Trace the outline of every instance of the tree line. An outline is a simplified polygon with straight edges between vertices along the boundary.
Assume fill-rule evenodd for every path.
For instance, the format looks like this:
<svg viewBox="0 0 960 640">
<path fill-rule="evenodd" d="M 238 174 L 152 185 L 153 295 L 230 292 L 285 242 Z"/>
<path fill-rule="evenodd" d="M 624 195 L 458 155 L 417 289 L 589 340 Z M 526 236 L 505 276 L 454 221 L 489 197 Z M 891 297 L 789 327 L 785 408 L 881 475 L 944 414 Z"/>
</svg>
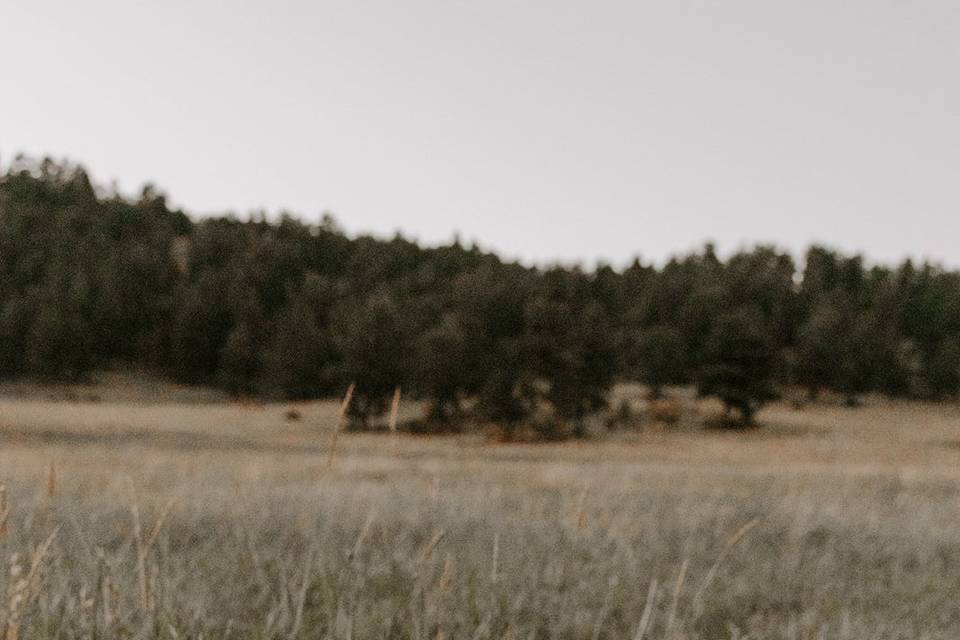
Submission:
<svg viewBox="0 0 960 640">
<path fill-rule="evenodd" d="M 94 186 L 82 167 L 19 157 L 0 176 L 0 377 L 80 379 L 97 367 L 124 361 L 152 367 L 187 383 L 214 384 L 235 394 L 280 398 L 333 396 L 355 382 L 351 413 L 360 425 L 385 412 L 395 388 L 429 401 L 428 424 L 454 429 L 468 417 L 511 426 L 532 422 L 546 433 L 582 433 L 586 417 L 602 407 L 611 384 L 620 379 L 643 380 L 656 396 L 667 386 L 694 384 L 702 394 L 718 396 L 743 423 L 785 385 L 802 386 L 812 396 L 829 389 L 853 401 L 874 390 L 896 396 L 947 398 L 960 392 L 960 273 L 931 264 L 869 265 L 863 259 L 816 246 L 809 249 L 800 268 L 789 254 L 762 245 L 721 260 L 710 245 L 658 267 L 638 260 L 625 268 L 527 267 L 460 243 L 427 248 L 403 238 L 348 237 L 329 217 L 314 225 L 285 214 L 273 222 L 260 215 L 244 221 L 231 216 L 195 219 L 169 206 L 164 196 L 149 185 L 134 199 Z"/>
</svg>

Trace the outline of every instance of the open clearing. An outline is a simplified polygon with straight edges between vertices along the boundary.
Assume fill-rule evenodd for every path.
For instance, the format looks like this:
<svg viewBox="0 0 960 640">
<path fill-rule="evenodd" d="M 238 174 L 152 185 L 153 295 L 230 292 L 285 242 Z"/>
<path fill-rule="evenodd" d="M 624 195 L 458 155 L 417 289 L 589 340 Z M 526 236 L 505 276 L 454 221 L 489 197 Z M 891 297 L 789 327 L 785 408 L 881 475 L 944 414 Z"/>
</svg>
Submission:
<svg viewBox="0 0 960 640">
<path fill-rule="evenodd" d="M 241 404 L 174 388 L 146 395 L 134 386 L 110 385 L 109 390 L 0 388 L 0 482 L 6 483 L 9 514 L 0 546 L 2 618 L 23 637 L 637 638 L 758 638 L 960 638 L 960 407 L 875 400 L 859 409 L 773 405 L 759 415 L 765 427 L 745 434 L 649 426 L 584 442 L 536 445 L 496 444 L 478 435 L 441 437 L 341 434 L 334 439 L 337 403 Z M 56 535 L 26 587 L 10 572 L 14 564 L 29 572 L 30 552 L 56 530 Z M 284 415 L 293 406 L 302 414 L 296 422 Z"/>
</svg>

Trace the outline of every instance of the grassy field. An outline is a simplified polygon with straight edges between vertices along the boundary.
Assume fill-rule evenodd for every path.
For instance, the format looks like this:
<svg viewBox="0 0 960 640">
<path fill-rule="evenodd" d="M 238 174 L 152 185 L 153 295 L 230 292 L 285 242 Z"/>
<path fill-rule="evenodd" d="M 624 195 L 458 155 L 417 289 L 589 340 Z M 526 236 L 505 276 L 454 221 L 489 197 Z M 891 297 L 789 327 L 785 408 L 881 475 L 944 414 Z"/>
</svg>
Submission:
<svg viewBox="0 0 960 640">
<path fill-rule="evenodd" d="M 957 639 L 960 631 L 960 407 L 874 400 L 858 410 L 828 405 L 797 410 L 782 403 L 761 412 L 764 428 L 740 434 L 696 429 L 694 415 L 711 407 L 689 403 L 687 420 L 678 429 L 650 423 L 583 442 L 536 445 L 497 444 L 479 435 L 441 437 L 335 434 L 337 403 L 266 405 L 229 403 L 213 393 L 156 384 L 149 380 L 110 379 L 90 387 L 0 386 L 0 480 L 6 487 L 0 510 L 0 624 L 8 640 L 19 638 L 596 638 Z M 285 415 L 292 406 L 302 415 L 296 422 Z"/>
</svg>

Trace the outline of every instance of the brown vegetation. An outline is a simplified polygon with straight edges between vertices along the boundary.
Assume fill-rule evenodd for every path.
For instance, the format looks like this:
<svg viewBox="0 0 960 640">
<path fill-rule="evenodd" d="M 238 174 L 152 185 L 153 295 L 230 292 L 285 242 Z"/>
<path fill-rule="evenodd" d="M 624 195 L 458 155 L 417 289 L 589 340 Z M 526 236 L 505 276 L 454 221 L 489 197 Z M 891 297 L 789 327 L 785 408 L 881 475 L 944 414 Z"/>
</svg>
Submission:
<svg viewBox="0 0 960 640">
<path fill-rule="evenodd" d="M 8 637 L 125 637 L 588 638 L 956 638 L 960 628 L 955 612 L 960 535 L 954 526 L 960 514 L 960 409 L 945 405 L 870 400 L 862 409 L 814 405 L 799 413 L 783 402 L 760 413 L 766 429 L 742 433 L 679 429 L 619 430 L 584 443 L 494 444 L 477 434 L 434 438 L 341 433 L 343 402 L 296 403 L 302 421 L 287 421 L 291 405 L 74 403 L 35 399 L 0 399 L 0 497 L 0 513 L 8 509 L 6 536 L 0 536 L 0 594 L 9 594 L 0 619 Z M 397 402 L 398 423 L 419 415 L 419 407 Z M 687 408 L 710 416 L 721 408 L 702 401 Z"/>
</svg>

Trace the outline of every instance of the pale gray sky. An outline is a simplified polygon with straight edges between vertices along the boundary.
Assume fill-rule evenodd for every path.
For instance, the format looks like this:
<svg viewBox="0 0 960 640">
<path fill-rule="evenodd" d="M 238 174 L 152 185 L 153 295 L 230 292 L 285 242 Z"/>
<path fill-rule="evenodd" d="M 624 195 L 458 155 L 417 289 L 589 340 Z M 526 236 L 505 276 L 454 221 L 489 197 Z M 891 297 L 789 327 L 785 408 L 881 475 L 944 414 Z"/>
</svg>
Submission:
<svg viewBox="0 0 960 640">
<path fill-rule="evenodd" d="M 97 180 L 132 191 L 145 181 L 155 182 L 178 204 L 197 214 L 287 208 L 312 218 L 329 209 L 349 231 L 402 232 L 430 243 L 461 236 L 527 261 L 607 259 L 619 265 L 636 253 L 655 260 L 713 239 L 724 251 L 763 240 L 797 251 L 816 240 L 889 262 L 910 254 L 960 265 L 960 1 L 878 0 L 587 2 L 560 0 L 229 2 L 46 1 L 0 0 L 0 34 L 4 68 L 0 85 L 0 157 L 6 165 L 16 151 L 67 157 L 85 164 Z"/>
</svg>

